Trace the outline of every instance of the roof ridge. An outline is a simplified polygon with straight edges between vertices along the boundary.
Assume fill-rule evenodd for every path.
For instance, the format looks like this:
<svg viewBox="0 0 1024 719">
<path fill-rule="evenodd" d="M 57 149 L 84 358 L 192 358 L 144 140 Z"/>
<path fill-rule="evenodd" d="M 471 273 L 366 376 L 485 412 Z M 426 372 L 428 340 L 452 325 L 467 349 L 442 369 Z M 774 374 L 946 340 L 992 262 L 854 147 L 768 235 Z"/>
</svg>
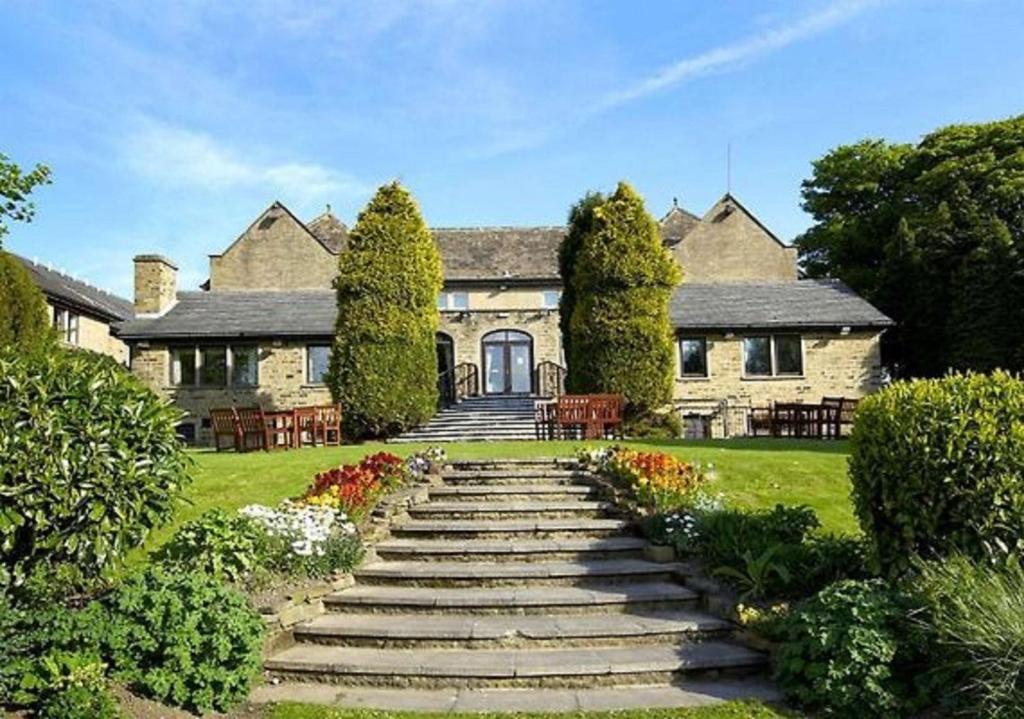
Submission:
<svg viewBox="0 0 1024 719">
<path fill-rule="evenodd" d="M 442 230 L 451 232 L 454 231 L 462 231 L 499 230 L 566 230 L 568 225 L 478 225 L 476 226 L 442 226 L 428 227 L 432 231 Z"/>
<path fill-rule="evenodd" d="M 70 274 L 63 270 L 49 264 L 44 264 L 34 259 L 30 259 L 12 252 L 8 253 L 29 264 L 57 275 L 64 279 L 81 284 L 88 288 L 96 291 L 115 299 L 130 303 L 130 301 L 98 285 L 94 284 L 87 279 Z"/>
</svg>

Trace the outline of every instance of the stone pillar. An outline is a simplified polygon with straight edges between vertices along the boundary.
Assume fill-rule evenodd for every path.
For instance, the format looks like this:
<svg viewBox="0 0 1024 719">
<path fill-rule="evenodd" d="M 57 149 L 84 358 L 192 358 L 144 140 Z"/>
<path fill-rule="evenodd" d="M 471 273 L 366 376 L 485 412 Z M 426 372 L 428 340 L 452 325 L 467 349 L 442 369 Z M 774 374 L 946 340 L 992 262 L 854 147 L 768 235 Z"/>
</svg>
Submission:
<svg viewBox="0 0 1024 719">
<path fill-rule="evenodd" d="M 178 267 L 165 257 L 158 255 L 139 255 L 134 258 L 134 305 L 136 313 L 142 315 L 155 315 L 162 314 L 176 302 L 176 279 Z"/>
</svg>

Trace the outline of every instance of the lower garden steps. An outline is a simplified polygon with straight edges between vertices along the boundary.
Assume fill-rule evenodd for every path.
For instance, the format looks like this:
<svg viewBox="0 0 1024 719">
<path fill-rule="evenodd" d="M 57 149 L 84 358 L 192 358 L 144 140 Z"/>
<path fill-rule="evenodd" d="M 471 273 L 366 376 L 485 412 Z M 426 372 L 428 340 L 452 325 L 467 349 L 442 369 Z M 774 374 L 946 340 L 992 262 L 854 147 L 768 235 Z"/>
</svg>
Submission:
<svg viewBox="0 0 1024 719">
<path fill-rule="evenodd" d="M 285 683 L 264 689 L 269 700 L 316 696 L 332 703 L 385 708 L 543 711 L 648 706 L 693 706 L 727 698 L 778 698 L 761 675 L 766 657 L 734 640 L 734 625 L 702 610 L 702 595 L 686 586 L 680 565 L 645 560 L 646 542 L 633 534 L 631 522 L 616 516 L 614 507 L 599 500 L 589 477 L 570 464 L 549 460 L 452 462 L 425 502 L 408 507 L 408 516 L 393 521 L 390 536 L 371 548 L 367 562 L 355 572 L 356 585 L 322 598 L 326 613 L 294 629 L 294 645 L 276 652 L 264 662 L 268 676 Z"/>
</svg>

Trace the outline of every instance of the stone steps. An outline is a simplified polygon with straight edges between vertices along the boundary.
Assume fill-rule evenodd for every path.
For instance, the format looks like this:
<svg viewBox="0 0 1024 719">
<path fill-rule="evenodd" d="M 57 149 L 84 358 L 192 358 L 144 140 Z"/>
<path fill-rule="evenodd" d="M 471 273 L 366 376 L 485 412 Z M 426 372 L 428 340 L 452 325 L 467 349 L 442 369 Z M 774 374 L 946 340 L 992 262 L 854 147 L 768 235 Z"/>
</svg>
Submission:
<svg viewBox="0 0 1024 719">
<path fill-rule="evenodd" d="M 639 581 L 626 585 L 613 585 L 590 587 L 559 586 L 493 587 L 447 587 L 379 586 L 362 584 L 322 598 L 328 612 L 364 613 L 493 614 L 547 614 L 609 612 L 640 612 L 664 609 L 695 608 L 699 595 L 692 590 L 675 582 L 661 581 Z"/>
<path fill-rule="evenodd" d="M 404 520 L 392 526 L 392 535 L 398 537 L 410 536 L 458 539 L 483 537 L 512 539 L 519 538 L 550 538 L 580 536 L 599 538 L 619 535 L 631 527 L 627 520 L 602 518 L 554 518 L 547 519 L 489 520 L 484 519 L 468 520 Z"/>
<path fill-rule="evenodd" d="M 441 502 L 434 501 L 409 507 L 407 511 L 410 517 L 417 519 L 467 519 L 554 518 L 583 517 L 598 518 L 606 516 L 614 507 L 607 502 L 571 499 L 567 501 L 540 500 L 528 501 L 509 501 L 503 500 L 479 501 Z"/>
<path fill-rule="evenodd" d="M 350 685 L 418 687 L 449 686 L 585 686 L 673 680 L 680 673 L 751 671 L 765 666 L 765 656 L 732 642 L 710 640 L 697 643 L 555 649 L 480 649 L 476 650 L 355 648 L 315 644 L 301 644 L 280 652 L 264 664 L 271 677 L 343 683 Z"/>
<path fill-rule="evenodd" d="M 507 472 L 485 475 L 466 472 L 446 473 L 442 475 L 444 485 L 450 487 L 468 484 L 497 487 L 503 486 L 528 487 L 537 484 L 543 485 L 574 486 L 593 486 L 586 476 L 577 472 L 553 472 L 539 471 L 533 472 L 523 471 L 521 472 Z"/>
<path fill-rule="evenodd" d="M 509 541 L 469 540 L 454 542 L 442 540 L 390 539 L 376 545 L 375 549 L 378 556 L 386 560 L 453 561 L 524 561 L 577 560 L 587 558 L 629 558 L 640 557 L 647 542 L 639 538 L 622 536 L 601 539 L 581 538 L 549 539 L 545 540 L 523 539 Z"/>
<path fill-rule="evenodd" d="M 551 561 L 541 562 L 456 562 L 384 561 L 365 565 L 355 572 L 356 580 L 366 584 L 392 584 L 428 587 L 459 586 L 537 586 L 570 585 L 580 586 L 596 583 L 618 583 L 637 580 L 670 581 L 682 567 L 669 563 L 656 563 L 638 559 L 619 559 L 576 562 Z"/>
<path fill-rule="evenodd" d="M 732 624 L 702 612 L 691 610 L 676 610 L 642 615 L 460 615 L 432 617 L 428 622 L 396 623 L 393 616 L 381 614 L 327 614 L 295 630 L 295 638 L 301 642 L 359 647 L 396 648 L 464 648 L 471 649 L 504 647 L 609 646 L 675 642 L 726 636 L 734 630 Z"/>
<path fill-rule="evenodd" d="M 430 488 L 429 493 L 430 498 L 445 501 L 476 501 L 481 500 L 514 501 L 532 500 L 541 501 L 567 501 L 573 499 L 586 499 L 596 494 L 596 487 L 584 484 L 555 484 L 539 483 L 526 485 L 518 484 L 497 485 L 487 484 L 466 484 Z"/>
</svg>

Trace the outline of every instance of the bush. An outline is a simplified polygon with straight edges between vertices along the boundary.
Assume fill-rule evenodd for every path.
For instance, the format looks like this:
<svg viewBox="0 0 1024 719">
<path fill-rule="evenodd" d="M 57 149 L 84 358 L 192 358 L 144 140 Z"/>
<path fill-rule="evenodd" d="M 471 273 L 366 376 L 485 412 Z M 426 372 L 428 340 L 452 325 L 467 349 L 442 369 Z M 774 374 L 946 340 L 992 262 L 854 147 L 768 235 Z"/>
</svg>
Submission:
<svg viewBox="0 0 1024 719">
<path fill-rule="evenodd" d="M 0 348 L 10 348 L 23 354 L 44 348 L 55 339 L 50 325 L 48 308 L 44 296 L 37 286 L 20 260 L 6 252 L 0 251 Z"/>
<path fill-rule="evenodd" d="M 108 629 L 102 640 L 102 652 L 109 661 L 115 677 L 130 684 L 136 690 L 159 701 L 195 711 L 226 710 L 246 697 L 253 679 L 259 669 L 264 622 L 241 595 L 205 574 L 171 572 L 154 567 L 128 579 L 120 588 L 103 600 L 108 620 Z"/>
<path fill-rule="evenodd" d="M 819 527 L 820 523 L 813 509 L 805 506 L 789 507 L 779 504 L 770 510 L 757 510 L 727 509 L 702 515 L 698 524 L 699 541 L 698 550 L 701 557 L 711 568 L 739 565 L 746 552 L 758 555 L 777 545 L 801 545 L 810 531 Z"/>
<path fill-rule="evenodd" d="M 0 469 L 0 496 L 4 508 L 0 524 L 0 567 L 19 584 L 38 562 L 74 564 L 87 576 L 95 576 L 129 550 L 141 544 L 151 529 L 170 519 L 179 490 L 189 481 L 187 457 L 174 430 L 180 416 L 110 359 L 86 352 L 56 350 L 24 357 L 0 351 Z"/>
<path fill-rule="evenodd" d="M 64 652 L 50 654 L 42 659 L 44 695 L 40 701 L 35 716 L 45 719 L 115 719 L 122 715 L 109 692 L 105 675 L 105 666 L 95 654 Z"/>
<path fill-rule="evenodd" d="M 923 656 L 922 639 L 908 618 L 916 607 L 907 597 L 892 590 L 879 580 L 865 582 L 842 581 L 828 587 L 782 621 L 781 631 L 782 643 L 775 657 L 775 677 L 789 699 L 807 708 L 838 717 L 883 717 L 902 716 L 919 704 L 913 680 Z"/>
<path fill-rule="evenodd" d="M 274 508 L 251 504 L 239 511 L 250 518 L 265 531 L 269 539 L 267 569 L 293 576 L 324 578 L 353 569 L 363 557 L 363 547 L 355 526 L 348 519 L 344 512 L 325 504 L 302 504 L 286 501 Z"/>
<path fill-rule="evenodd" d="M 906 572 L 913 556 L 940 557 L 957 550 L 975 558 L 1012 555 L 1024 551 L 1024 382 L 998 371 L 992 375 L 955 375 L 940 379 L 898 383 L 860 402 L 851 439 L 850 473 L 856 510 L 863 530 L 871 540 L 873 560 L 889 577 Z"/>
<path fill-rule="evenodd" d="M 681 279 L 679 268 L 664 247 L 656 224 L 646 210 L 642 199 L 627 183 L 620 183 L 612 196 L 594 208 L 590 229 L 579 241 L 571 274 L 573 285 L 573 312 L 569 324 L 569 374 L 576 392 L 609 392 L 622 394 L 626 399 L 625 420 L 635 431 L 661 422 L 654 415 L 671 402 L 673 387 L 674 355 L 668 308 L 672 291 Z"/>
<path fill-rule="evenodd" d="M 356 438 L 391 435 L 420 424 L 433 416 L 437 405 L 437 377 L 436 336 L 439 320 L 437 298 L 443 284 L 440 254 L 412 196 L 396 182 L 381 187 L 360 215 L 349 237 L 348 249 L 340 255 L 339 273 L 336 279 L 338 313 L 328 381 L 335 399 L 344 405 L 345 433 Z"/>
<path fill-rule="evenodd" d="M 934 684 L 945 700 L 970 714 L 996 718 L 1020 717 L 1024 703 L 1024 568 L 1015 556 L 999 567 L 979 564 L 957 554 L 945 560 L 921 565 L 919 585 L 929 610 L 921 624 L 935 641 L 935 664 L 940 667 L 941 680 Z"/>
<path fill-rule="evenodd" d="M 269 564 L 270 542 L 267 532 L 257 523 L 245 516 L 215 508 L 208 511 L 197 519 L 183 525 L 160 551 L 157 558 L 160 562 L 207 573 L 213 577 L 231 582 L 242 582 Z"/>
</svg>

